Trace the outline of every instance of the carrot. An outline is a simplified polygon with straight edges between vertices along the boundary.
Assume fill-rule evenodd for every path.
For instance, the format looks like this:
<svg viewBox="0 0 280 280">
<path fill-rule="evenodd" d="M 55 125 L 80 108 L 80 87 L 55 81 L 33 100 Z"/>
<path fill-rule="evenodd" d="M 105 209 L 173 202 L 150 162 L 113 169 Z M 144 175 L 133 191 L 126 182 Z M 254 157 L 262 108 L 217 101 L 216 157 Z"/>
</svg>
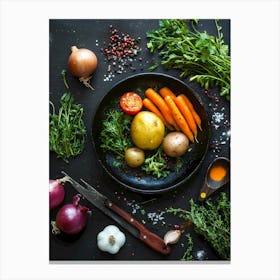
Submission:
<svg viewBox="0 0 280 280">
<path fill-rule="evenodd" d="M 197 133 L 197 126 L 192 114 L 189 108 L 186 104 L 182 96 L 178 95 L 174 100 L 178 108 L 184 117 L 188 124 L 196 139 Z"/>
<path fill-rule="evenodd" d="M 190 110 L 197 125 L 200 129 L 201 130 L 202 130 L 201 125 L 201 119 L 195 110 L 192 104 L 188 98 L 185 94 L 181 94 L 178 96 L 181 96 L 184 100 L 189 109 Z"/>
<path fill-rule="evenodd" d="M 178 108 L 175 102 L 170 96 L 166 96 L 164 99 L 166 103 L 169 107 L 172 113 L 174 118 L 184 134 L 188 137 L 191 142 L 194 142 L 194 137 L 190 128 L 189 127 L 188 123 L 186 121 Z"/>
<path fill-rule="evenodd" d="M 151 88 L 148 88 L 145 92 L 145 94 L 158 108 L 164 117 L 167 123 L 175 127 L 177 131 L 179 129 L 171 113 L 169 108 L 162 97 L 155 91 Z"/>
<path fill-rule="evenodd" d="M 161 96 L 164 98 L 168 95 L 174 99 L 176 98 L 176 96 L 168 87 L 164 87 L 159 90 Z"/>
<path fill-rule="evenodd" d="M 154 104 L 149 98 L 144 98 L 143 101 L 144 108 L 145 107 L 150 111 L 157 115 L 163 122 L 166 127 L 170 130 L 174 130 L 172 126 L 167 123 L 163 115 L 162 114 Z"/>
</svg>

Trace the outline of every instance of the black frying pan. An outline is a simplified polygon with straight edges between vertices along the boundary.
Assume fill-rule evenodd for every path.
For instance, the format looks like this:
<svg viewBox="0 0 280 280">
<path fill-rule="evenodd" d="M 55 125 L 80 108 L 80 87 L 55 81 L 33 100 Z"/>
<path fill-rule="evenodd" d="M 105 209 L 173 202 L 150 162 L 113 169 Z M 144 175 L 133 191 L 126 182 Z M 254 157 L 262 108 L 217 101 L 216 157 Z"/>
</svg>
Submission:
<svg viewBox="0 0 280 280">
<path fill-rule="evenodd" d="M 173 189 L 186 182 L 195 172 L 199 167 L 203 160 L 208 149 L 210 138 L 210 132 L 211 132 L 209 120 L 206 112 L 201 102 L 197 96 L 186 84 L 179 80 L 168 75 L 156 73 L 144 73 L 132 76 L 116 84 L 105 96 L 99 105 L 93 120 L 92 133 L 94 145 L 99 161 L 106 172 L 117 182 L 121 185 L 133 191 L 146 194 L 161 193 Z M 159 89 L 164 86 L 168 86 L 175 94 L 183 93 L 187 95 L 202 120 L 202 131 L 198 131 L 198 139 L 199 143 L 193 143 L 190 145 L 191 151 L 185 153 L 182 159 L 183 164 L 181 169 L 177 172 L 174 167 L 172 172 L 166 177 L 159 179 L 151 175 L 148 175 L 139 168 L 133 168 L 126 166 L 122 169 L 114 166 L 115 155 L 106 152 L 100 148 L 100 133 L 102 129 L 102 122 L 105 118 L 107 110 L 114 108 L 120 110 L 119 103 L 119 99 L 122 94 L 126 92 L 133 91 L 144 97 L 144 93 L 147 88 L 151 87 L 155 89 Z"/>
</svg>

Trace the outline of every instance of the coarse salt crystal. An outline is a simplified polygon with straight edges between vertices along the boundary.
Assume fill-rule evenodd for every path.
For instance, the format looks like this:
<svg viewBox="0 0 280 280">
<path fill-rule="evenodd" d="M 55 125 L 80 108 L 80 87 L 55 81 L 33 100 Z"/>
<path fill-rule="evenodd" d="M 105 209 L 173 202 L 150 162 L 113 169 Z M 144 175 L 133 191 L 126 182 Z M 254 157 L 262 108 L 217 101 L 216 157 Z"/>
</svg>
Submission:
<svg viewBox="0 0 280 280">
<path fill-rule="evenodd" d="M 224 113 L 215 112 L 212 117 L 212 119 L 213 119 L 215 123 L 221 123 L 222 120 L 224 120 Z"/>
</svg>

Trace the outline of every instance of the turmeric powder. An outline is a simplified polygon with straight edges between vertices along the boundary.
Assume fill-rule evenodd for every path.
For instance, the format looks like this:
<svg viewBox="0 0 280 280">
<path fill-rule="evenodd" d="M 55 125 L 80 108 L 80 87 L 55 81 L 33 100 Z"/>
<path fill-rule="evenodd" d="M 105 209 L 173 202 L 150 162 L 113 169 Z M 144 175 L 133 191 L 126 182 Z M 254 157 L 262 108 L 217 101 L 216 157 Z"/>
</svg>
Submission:
<svg viewBox="0 0 280 280">
<path fill-rule="evenodd" d="M 226 167 L 220 166 L 213 166 L 210 170 L 210 178 L 213 180 L 218 181 L 222 180 L 225 176 L 227 172 L 228 171 L 224 168 Z"/>
</svg>

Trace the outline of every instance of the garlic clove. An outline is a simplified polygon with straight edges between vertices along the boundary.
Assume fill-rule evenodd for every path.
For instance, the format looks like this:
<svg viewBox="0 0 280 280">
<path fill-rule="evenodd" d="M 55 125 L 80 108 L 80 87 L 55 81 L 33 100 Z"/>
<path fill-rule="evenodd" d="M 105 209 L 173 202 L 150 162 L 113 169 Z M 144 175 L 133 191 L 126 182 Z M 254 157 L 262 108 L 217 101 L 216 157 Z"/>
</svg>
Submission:
<svg viewBox="0 0 280 280">
<path fill-rule="evenodd" d="M 164 237 L 164 242 L 166 245 L 169 244 L 174 244 L 178 242 L 181 235 L 181 231 L 179 230 L 171 230 L 167 232 L 166 233 Z"/>
</svg>

